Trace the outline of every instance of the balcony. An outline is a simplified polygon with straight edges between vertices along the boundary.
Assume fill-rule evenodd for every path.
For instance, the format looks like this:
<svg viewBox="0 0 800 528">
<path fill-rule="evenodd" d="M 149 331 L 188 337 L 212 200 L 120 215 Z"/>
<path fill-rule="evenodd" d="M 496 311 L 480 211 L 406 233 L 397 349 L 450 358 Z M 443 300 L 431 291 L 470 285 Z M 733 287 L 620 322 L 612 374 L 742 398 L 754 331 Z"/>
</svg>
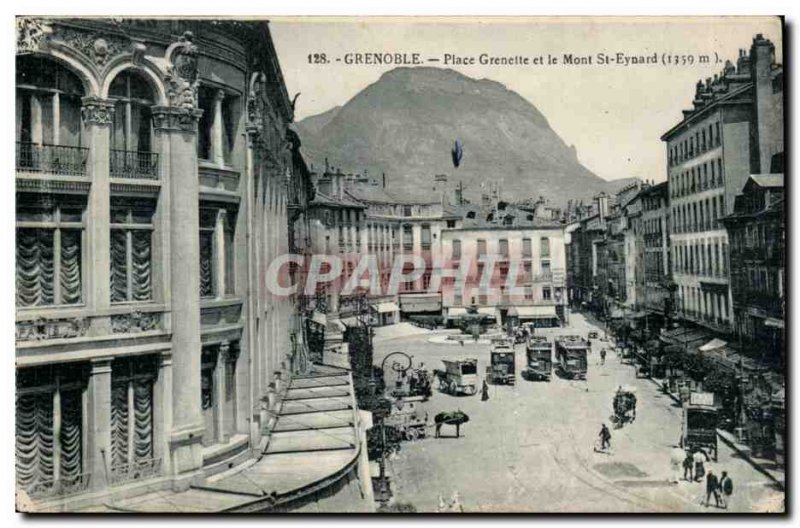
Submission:
<svg viewBox="0 0 800 528">
<path fill-rule="evenodd" d="M 158 165 L 159 157 L 157 153 L 138 151 L 131 151 L 115 149 L 111 149 L 110 154 L 110 173 L 112 177 L 134 179 L 158 179 Z"/>
<path fill-rule="evenodd" d="M 159 476 L 161 472 L 161 458 L 155 458 L 136 461 L 110 467 L 110 480 L 112 486 L 124 484 L 133 481 L 145 480 Z"/>
<path fill-rule="evenodd" d="M 16 170 L 24 172 L 76 176 L 85 176 L 89 152 L 88 148 L 57 145 L 27 143 L 17 142 L 16 147 Z"/>
<path fill-rule="evenodd" d="M 90 482 L 90 474 L 84 473 L 68 477 L 62 477 L 57 480 L 51 479 L 39 479 L 24 487 L 29 497 L 35 500 L 39 500 L 48 499 L 82 493 L 88 490 Z"/>
</svg>

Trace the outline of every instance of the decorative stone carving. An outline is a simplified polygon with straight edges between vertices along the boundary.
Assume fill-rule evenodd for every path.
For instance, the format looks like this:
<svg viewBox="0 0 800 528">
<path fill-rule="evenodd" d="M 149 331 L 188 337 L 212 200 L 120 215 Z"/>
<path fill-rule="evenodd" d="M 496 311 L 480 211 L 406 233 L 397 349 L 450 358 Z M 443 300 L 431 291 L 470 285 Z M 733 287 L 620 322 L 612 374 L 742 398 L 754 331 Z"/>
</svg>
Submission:
<svg viewBox="0 0 800 528">
<path fill-rule="evenodd" d="M 92 61 L 96 65 L 101 67 L 108 63 L 110 59 L 119 54 L 123 53 L 129 46 L 129 40 L 120 37 L 109 35 L 99 35 L 94 33 L 67 28 L 63 28 L 58 30 L 58 36 L 63 42 L 81 53 Z"/>
<path fill-rule="evenodd" d="M 33 320 L 17 322 L 15 331 L 16 341 L 38 341 L 56 339 L 75 338 L 85 336 L 89 326 L 88 319 L 82 318 L 46 319 L 40 318 Z"/>
<path fill-rule="evenodd" d="M 155 130 L 175 130 L 195 133 L 198 121 L 204 111 L 185 107 L 153 107 L 152 112 L 153 126 Z"/>
<path fill-rule="evenodd" d="M 167 56 L 171 63 L 167 70 L 166 77 L 168 98 L 171 106 L 191 110 L 195 109 L 197 105 L 197 93 L 199 82 L 197 68 L 197 57 L 198 53 L 197 46 L 192 43 L 193 35 L 190 31 L 186 31 L 178 42 L 170 46 L 167 51 Z"/>
<path fill-rule="evenodd" d="M 132 52 L 132 63 L 138 66 L 142 64 L 144 56 L 147 50 L 146 46 L 143 42 L 137 41 L 133 41 L 131 46 Z"/>
<path fill-rule="evenodd" d="M 111 316 L 111 327 L 113 333 L 134 333 L 151 331 L 159 329 L 160 319 L 160 313 L 156 312 L 151 312 L 145 313 L 137 310 L 130 313 Z"/>
<path fill-rule="evenodd" d="M 83 104 L 81 110 L 83 121 L 88 124 L 109 125 L 113 122 L 114 105 L 113 101 L 103 99 L 93 96 L 89 96 L 82 99 Z"/>
<path fill-rule="evenodd" d="M 260 72 L 253 74 L 250 91 L 247 100 L 247 123 L 246 127 L 247 131 L 253 138 L 254 142 L 261 139 L 260 137 L 263 133 L 264 117 L 263 106 L 263 84 L 264 74 Z"/>
<path fill-rule="evenodd" d="M 22 54 L 35 52 L 43 48 L 47 39 L 52 32 L 52 28 L 45 22 L 41 19 L 37 19 L 24 17 L 19 17 L 16 19 L 17 31 L 17 54 Z"/>
</svg>

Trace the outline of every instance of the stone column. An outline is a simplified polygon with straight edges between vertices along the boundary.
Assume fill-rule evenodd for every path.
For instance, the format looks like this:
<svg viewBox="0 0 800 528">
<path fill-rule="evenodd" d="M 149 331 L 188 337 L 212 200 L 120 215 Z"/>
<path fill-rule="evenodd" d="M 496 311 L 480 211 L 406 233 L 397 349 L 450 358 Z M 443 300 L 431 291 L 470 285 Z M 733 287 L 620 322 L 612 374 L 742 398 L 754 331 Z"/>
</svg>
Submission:
<svg viewBox="0 0 800 528">
<path fill-rule="evenodd" d="M 214 234 L 215 241 L 214 246 L 216 250 L 214 257 L 217 271 L 215 275 L 216 285 L 215 284 L 216 293 L 216 297 L 220 299 L 224 298 L 226 294 L 227 269 L 226 265 L 225 228 L 227 221 L 227 212 L 223 207 L 217 211 Z"/>
<path fill-rule="evenodd" d="M 171 460 L 173 464 L 172 473 L 177 475 L 199 469 L 202 465 L 202 450 L 201 441 L 204 429 L 200 395 L 201 330 L 199 292 L 199 191 L 196 142 L 197 123 L 202 111 L 175 107 L 154 107 L 152 111 L 155 132 L 160 151 L 169 153 L 168 159 L 163 159 L 165 180 L 162 192 L 169 195 L 169 221 L 170 254 L 165 266 L 169 268 L 173 355 L 172 382 L 173 417 L 170 438 Z M 184 483 L 176 483 L 179 489 Z"/>
<path fill-rule="evenodd" d="M 162 353 L 159 357 L 158 374 L 153 390 L 153 457 L 161 460 L 161 470 L 164 474 L 172 467 L 170 462 L 169 435 L 172 425 L 172 356 L 171 351 Z"/>
<path fill-rule="evenodd" d="M 214 412 L 215 427 L 216 433 L 216 443 L 222 444 L 227 442 L 229 437 L 226 431 L 225 423 L 226 401 L 226 370 L 229 356 L 230 344 L 228 341 L 223 341 L 219 346 L 214 373 L 214 399 L 216 404 Z"/>
<path fill-rule="evenodd" d="M 211 144 L 211 152 L 213 161 L 216 166 L 221 167 L 225 165 L 223 144 L 224 140 L 224 128 L 222 108 L 222 102 L 226 96 L 224 90 L 218 90 L 215 95 L 214 102 L 214 112 L 212 125 Z"/>
<path fill-rule="evenodd" d="M 113 101 L 90 97 L 83 98 L 82 115 L 86 134 L 88 138 L 89 152 L 87 166 L 87 175 L 91 182 L 87 208 L 87 259 L 84 263 L 88 309 L 95 311 L 106 311 L 110 305 L 110 167 L 109 159 L 110 147 L 110 130 L 113 118 L 114 106 Z M 92 329 L 96 336 L 110 332 L 110 318 L 106 317 L 92 320 Z"/>
<path fill-rule="evenodd" d="M 106 489 L 110 484 L 109 479 L 111 458 L 111 366 L 112 358 L 105 357 L 92 360 L 87 390 L 88 430 L 86 462 L 87 471 L 91 474 L 90 485 L 92 490 L 97 491 Z"/>
<path fill-rule="evenodd" d="M 422 228 L 420 224 L 413 224 L 412 229 L 413 239 L 413 248 L 412 255 L 422 255 L 421 234 Z M 422 290 L 422 279 L 421 277 L 415 281 L 415 290 Z"/>
</svg>

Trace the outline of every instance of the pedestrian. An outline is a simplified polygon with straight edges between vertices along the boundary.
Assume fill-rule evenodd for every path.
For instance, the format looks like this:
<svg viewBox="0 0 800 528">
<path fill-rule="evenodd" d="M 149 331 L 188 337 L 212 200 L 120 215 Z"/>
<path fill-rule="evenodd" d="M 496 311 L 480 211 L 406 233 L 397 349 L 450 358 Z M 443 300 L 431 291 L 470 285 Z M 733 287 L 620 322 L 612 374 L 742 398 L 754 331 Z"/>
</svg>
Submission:
<svg viewBox="0 0 800 528">
<path fill-rule="evenodd" d="M 720 480 L 719 485 L 722 493 L 720 495 L 722 502 L 722 507 L 727 509 L 731 496 L 733 492 L 733 484 L 732 480 L 726 471 L 722 471 Z"/>
<path fill-rule="evenodd" d="M 604 348 L 603 347 L 600 351 L 601 365 L 604 365 L 605 361 L 606 353 L 606 349 Z"/>
<path fill-rule="evenodd" d="M 484 379 L 482 383 L 482 392 L 481 401 L 487 401 L 489 398 L 489 388 L 486 379 Z"/>
<path fill-rule="evenodd" d="M 694 465 L 693 456 L 693 450 L 690 449 L 686 451 L 685 457 L 683 461 L 683 466 L 684 472 L 683 476 L 685 480 L 690 482 L 693 481 L 693 463 Z"/>
<path fill-rule="evenodd" d="M 686 453 L 679 445 L 674 445 L 670 457 L 670 461 L 672 476 L 671 482 L 678 483 L 680 479 L 680 472 L 681 466 L 684 462 L 686 458 Z"/>
<path fill-rule="evenodd" d="M 707 457 L 703 451 L 699 448 L 693 453 L 694 469 L 694 477 L 695 481 L 700 482 L 703 478 L 705 474 L 705 469 L 704 465 L 707 461 Z"/>
<path fill-rule="evenodd" d="M 719 485 L 719 481 L 716 475 L 709 469 L 706 479 L 706 493 L 705 506 L 708 507 L 710 498 L 713 494 L 715 501 L 716 507 L 720 507 Z"/>
<path fill-rule="evenodd" d="M 605 450 L 610 448 L 611 433 L 605 424 L 603 422 L 599 435 L 601 442 L 601 450 Z"/>
</svg>

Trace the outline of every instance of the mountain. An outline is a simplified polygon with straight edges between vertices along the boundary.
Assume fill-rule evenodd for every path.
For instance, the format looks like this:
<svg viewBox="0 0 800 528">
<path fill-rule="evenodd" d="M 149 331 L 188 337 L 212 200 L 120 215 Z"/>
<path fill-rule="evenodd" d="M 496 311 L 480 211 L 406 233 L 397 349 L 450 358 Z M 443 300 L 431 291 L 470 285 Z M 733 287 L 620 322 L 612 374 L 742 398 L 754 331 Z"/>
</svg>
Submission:
<svg viewBox="0 0 800 528">
<path fill-rule="evenodd" d="M 387 190 L 417 197 L 430 196 L 435 174 L 447 174 L 451 185 L 461 179 L 467 197 L 477 200 L 490 183 L 502 181 L 503 198 L 510 199 L 543 196 L 562 206 L 570 198 L 588 198 L 601 191 L 610 191 L 609 183 L 582 166 L 578 160 L 575 147 L 568 145 L 552 130 L 546 118 L 534 105 L 500 83 L 486 79 L 474 79 L 452 70 L 426 67 L 396 69 L 388 71 L 342 106 L 298 122 L 295 126 L 301 138 L 304 155 L 316 167 L 324 166 L 325 159 L 346 172 L 362 172 L 366 169 L 372 178 L 386 172 Z M 463 146 L 463 158 L 459 168 L 454 168 L 451 159 L 451 148 L 457 139 Z"/>
</svg>

